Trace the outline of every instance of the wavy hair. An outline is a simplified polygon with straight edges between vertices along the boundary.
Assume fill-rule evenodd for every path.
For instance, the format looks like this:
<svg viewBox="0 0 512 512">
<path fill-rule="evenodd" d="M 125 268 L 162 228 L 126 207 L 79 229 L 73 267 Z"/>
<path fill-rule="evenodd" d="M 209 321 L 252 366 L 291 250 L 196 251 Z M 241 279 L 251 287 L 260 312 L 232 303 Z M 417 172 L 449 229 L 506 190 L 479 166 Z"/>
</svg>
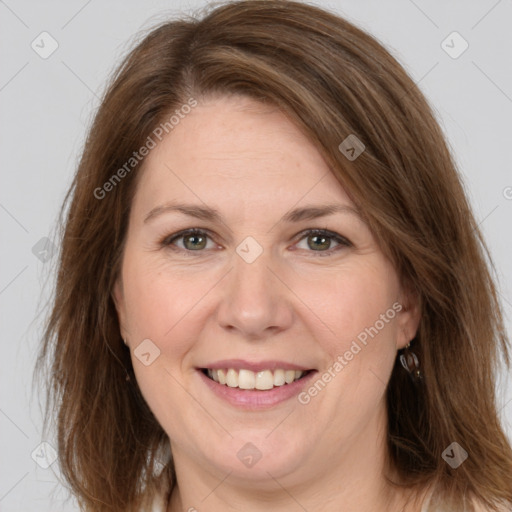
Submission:
<svg viewBox="0 0 512 512">
<path fill-rule="evenodd" d="M 421 362 L 425 380 L 415 387 L 397 360 L 387 387 L 389 457 L 400 486 L 435 484 L 438 498 L 458 512 L 469 497 L 494 510 L 499 503 L 512 503 L 512 449 L 499 421 L 495 392 L 496 375 L 502 360 L 510 368 L 509 349 L 490 257 L 443 134 L 426 99 L 396 59 L 376 39 L 339 16 L 315 6 L 288 0 L 245 0 L 210 6 L 198 16 L 165 21 L 144 35 L 113 74 L 91 126 L 74 179 L 61 211 L 61 245 L 52 307 L 45 329 L 36 370 L 45 368 L 48 385 L 45 419 L 56 418 L 59 461 L 62 473 L 84 511 L 136 511 L 158 487 L 158 452 L 169 440 L 142 397 L 134 375 L 128 348 L 123 344 L 111 290 L 119 272 L 131 203 L 144 162 L 134 164 L 114 185 L 111 180 L 156 129 L 183 104 L 213 95 L 242 95 L 279 107 L 310 139 L 364 216 L 383 252 L 391 259 L 402 281 L 418 295 L 422 319 L 412 345 Z M 467 450 L 469 458 L 455 470 L 441 456 L 454 440 Z M 365 152 L 351 162 L 338 147 L 352 133 L 365 144 Z M 161 475 L 175 486 L 174 464 L 170 457 Z M 108 181 L 112 185 L 109 194 L 97 193 Z"/>
</svg>

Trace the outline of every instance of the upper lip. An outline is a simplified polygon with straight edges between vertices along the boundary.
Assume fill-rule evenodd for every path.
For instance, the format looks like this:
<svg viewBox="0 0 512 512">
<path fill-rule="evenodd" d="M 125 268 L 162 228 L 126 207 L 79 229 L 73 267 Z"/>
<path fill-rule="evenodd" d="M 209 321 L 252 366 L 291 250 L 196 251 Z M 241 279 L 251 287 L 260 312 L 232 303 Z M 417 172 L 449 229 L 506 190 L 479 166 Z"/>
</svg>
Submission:
<svg viewBox="0 0 512 512">
<path fill-rule="evenodd" d="M 227 359 L 213 362 L 201 367 L 201 368 L 212 369 L 229 369 L 231 368 L 236 370 L 245 369 L 255 372 L 266 370 L 273 370 L 277 369 L 307 371 L 313 368 L 297 364 L 276 360 L 254 361 L 248 361 L 240 359 Z"/>
</svg>

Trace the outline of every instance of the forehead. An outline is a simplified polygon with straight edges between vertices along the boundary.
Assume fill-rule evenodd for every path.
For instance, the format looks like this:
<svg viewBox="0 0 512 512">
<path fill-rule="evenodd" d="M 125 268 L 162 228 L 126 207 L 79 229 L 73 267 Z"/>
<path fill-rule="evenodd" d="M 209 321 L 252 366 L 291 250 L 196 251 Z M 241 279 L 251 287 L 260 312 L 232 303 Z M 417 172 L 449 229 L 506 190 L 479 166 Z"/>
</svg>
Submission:
<svg viewBox="0 0 512 512">
<path fill-rule="evenodd" d="M 344 190 L 316 148 L 300 130 L 278 109 L 243 97 L 220 97 L 201 103 L 182 119 L 151 151 L 145 160 L 135 199 L 134 209 L 145 209 L 154 207 L 156 203 L 187 199 L 226 209 L 250 210 L 262 212 L 275 209 L 289 208 L 300 202 L 330 203 L 337 202 L 352 204 Z"/>
</svg>

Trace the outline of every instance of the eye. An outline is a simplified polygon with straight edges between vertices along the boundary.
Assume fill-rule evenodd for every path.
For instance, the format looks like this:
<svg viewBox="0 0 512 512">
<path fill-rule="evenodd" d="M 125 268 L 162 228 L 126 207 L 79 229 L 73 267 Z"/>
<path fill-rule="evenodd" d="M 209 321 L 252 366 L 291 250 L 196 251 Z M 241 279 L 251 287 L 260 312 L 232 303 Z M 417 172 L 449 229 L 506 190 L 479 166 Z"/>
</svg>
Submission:
<svg viewBox="0 0 512 512">
<path fill-rule="evenodd" d="M 189 229 L 175 234 L 168 237 L 162 241 L 162 244 L 166 246 L 172 245 L 177 240 L 183 240 L 183 247 L 179 247 L 177 248 L 191 252 L 194 251 L 200 251 L 206 247 L 206 241 L 208 237 L 209 239 L 209 234 L 205 231 L 197 229 Z"/>
<path fill-rule="evenodd" d="M 299 241 L 306 240 L 306 246 L 314 250 L 309 252 L 317 252 L 319 256 L 326 256 L 330 255 L 334 252 L 350 246 L 352 245 L 350 241 L 338 234 L 324 229 L 311 229 L 299 234 L 302 235 Z M 331 248 L 332 242 L 333 241 L 338 244 L 335 248 Z M 329 250 L 322 250 L 327 249 Z"/>
<path fill-rule="evenodd" d="M 299 234 L 299 242 L 305 240 L 308 248 L 313 250 L 307 252 L 324 253 L 317 255 L 322 256 L 329 255 L 336 251 L 352 245 L 350 241 L 338 234 L 324 229 L 310 229 Z M 205 252 L 202 250 L 207 248 L 207 242 L 210 237 L 209 231 L 193 228 L 165 237 L 161 242 L 161 245 L 176 250 L 187 253 L 198 252 Z M 332 241 L 339 245 L 331 249 Z M 181 248 L 176 242 L 183 241 Z"/>
</svg>

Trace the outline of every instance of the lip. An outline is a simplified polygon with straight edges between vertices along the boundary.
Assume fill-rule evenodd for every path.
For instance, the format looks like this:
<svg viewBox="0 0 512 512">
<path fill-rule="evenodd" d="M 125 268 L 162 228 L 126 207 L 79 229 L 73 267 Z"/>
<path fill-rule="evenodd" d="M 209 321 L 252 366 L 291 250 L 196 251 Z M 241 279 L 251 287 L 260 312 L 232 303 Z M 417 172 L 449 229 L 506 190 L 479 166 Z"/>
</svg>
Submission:
<svg viewBox="0 0 512 512">
<path fill-rule="evenodd" d="M 207 377 L 199 367 L 197 372 L 202 381 L 215 395 L 234 407 L 245 410 L 261 410 L 270 408 L 286 401 L 296 396 L 305 388 L 318 372 L 316 370 L 312 370 L 302 378 L 291 383 L 275 387 L 269 390 L 244 390 L 237 388 L 233 388 L 219 383 Z M 288 365 L 288 369 L 303 369 L 294 366 Z M 219 366 L 212 369 L 225 368 L 227 366 Z M 240 368 L 251 369 L 246 366 L 241 366 Z M 237 368 L 232 365 L 227 368 Z M 275 368 L 284 368 L 280 365 Z M 270 369 L 267 365 L 264 369 Z M 260 366 L 259 363 L 255 366 Z"/>
<path fill-rule="evenodd" d="M 257 372 L 267 370 L 283 369 L 284 370 L 298 370 L 303 371 L 312 370 L 312 368 L 277 360 L 269 360 L 257 362 L 253 362 L 240 359 L 230 359 L 226 360 L 222 360 L 211 363 L 208 363 L 197 369 L 229 369 L 231 368 L 236 370 L 245 369 Z"/>
</svg>

